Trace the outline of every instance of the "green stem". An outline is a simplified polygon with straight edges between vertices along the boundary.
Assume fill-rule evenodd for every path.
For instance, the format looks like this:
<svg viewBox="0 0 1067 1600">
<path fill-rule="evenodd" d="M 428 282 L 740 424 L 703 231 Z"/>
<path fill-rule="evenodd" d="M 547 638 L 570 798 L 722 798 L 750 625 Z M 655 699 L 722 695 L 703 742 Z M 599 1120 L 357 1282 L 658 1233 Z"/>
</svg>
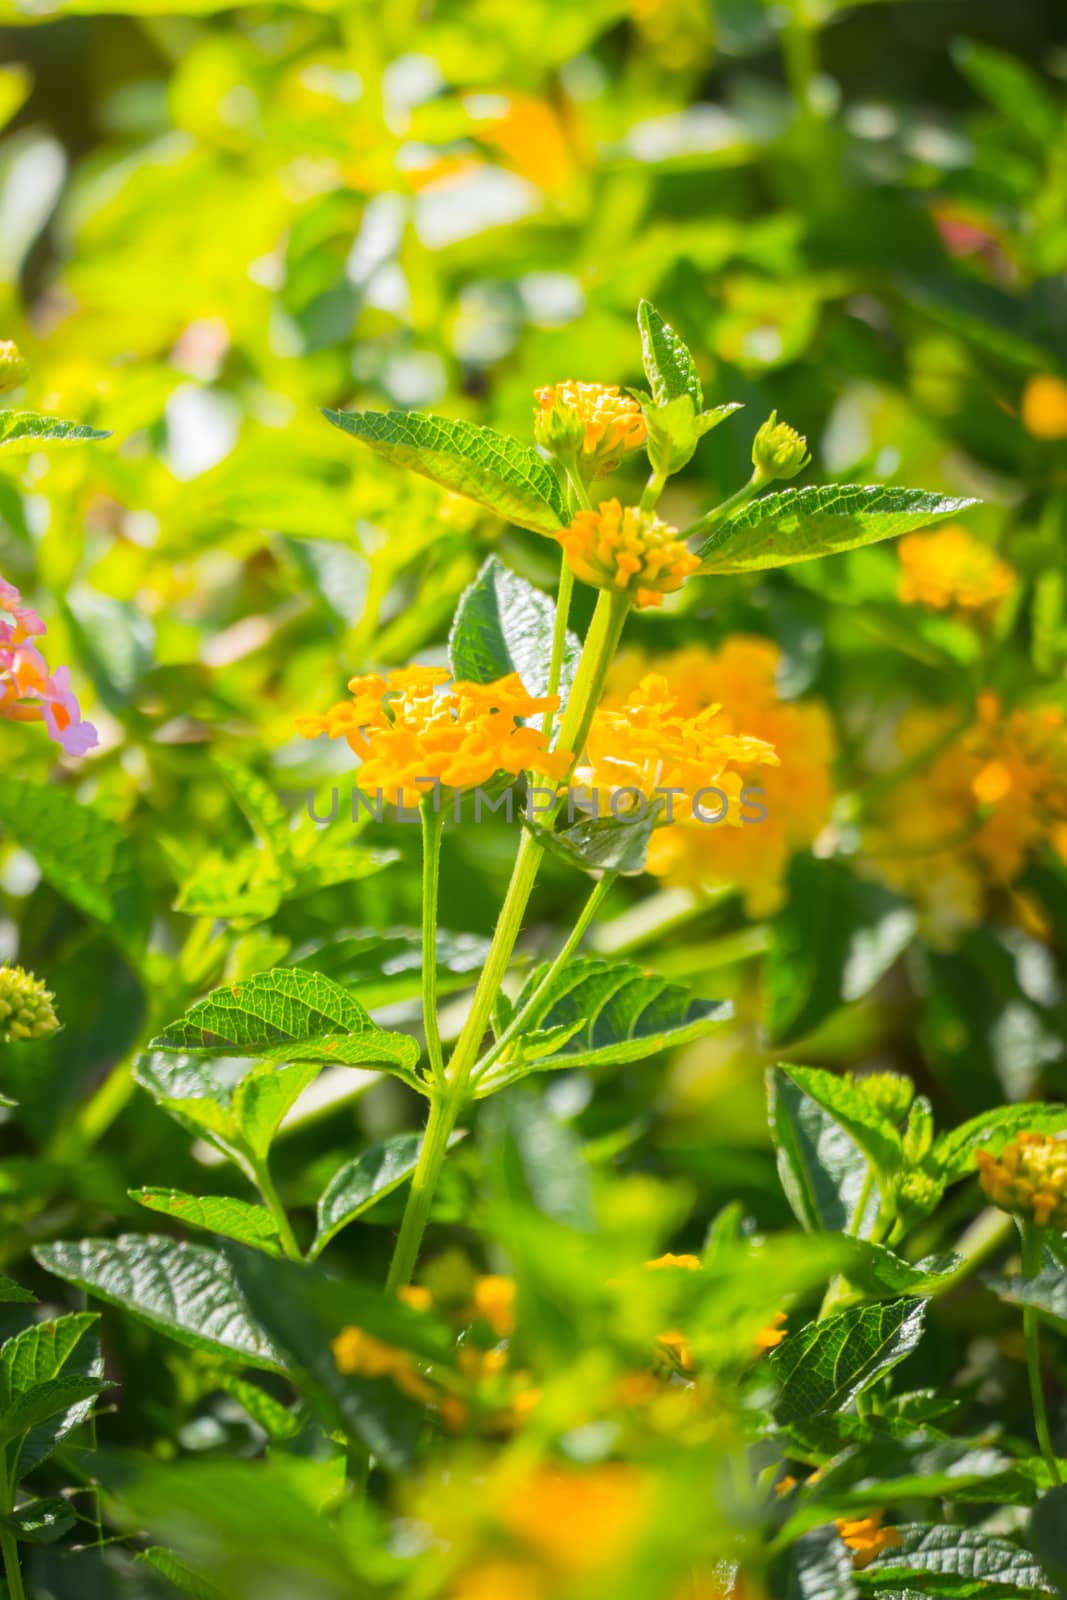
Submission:
<svg viewBox="0 0 1067 1600">
<path fill-rule="evenodd" d="M 532 1020 L 556 976 L 574 952 L 617 879 L 618 873 L 608 872 L 603 875 L 594 886 L 572 931 L 529 998 L 491 1048 L 472 1070 L 471 1083 L 481 1083 L 507 1046 Z"/>
<path fill-rule="evenodd" d="M 388 1277 L 388 1288 L 394 1291 L 410 1282 L 451 1134 L 469 1095 L 470 1076 L 519 935 L 525 911 L 546 849 L 539 836 L 524 828 L 485 964 L 472 998 L 471 1007 L 443 1077 L 443 1087 L 431 1097 L 430 1112 Z M 576 761 L 580 753 L 630 606 L 627 596 L 601 591 L 560 727 L 559 748 L 572 750 Z M 562 795 L 545 821 L 549 828 L 562 801 Z"/>
<path fill-rule="evenodd" d="M 296 1239 L 284 1207 L 277 1192 L 266 1161 L 258 1162 L 254 1170 L 255 1184 L 277 1225 L 283 1252 L 289 1259 L 302 1262 L 304 1258 Z"/>
<path fill-rule="evenodd" d="M 1063 1481 L 1052 1439 L 1041 1372 L 1040 1329 L 1039 1313 L 1034 1306 L 1025 1306 L 1023 1313 L 1024 1337 L 1032 1408 L 1037 1439 L 1041 1453 L 1048 1467 L 1052 1483 L 1058 1485 Z M 1042 1233 L 1030 1223 L 1021 1223 L 1023 1274 L 1030 1279 L 1041 1271 L 1042 1257 Z"/>
<path fill-rule="evenodd" d="M 686 529 L 683 536 L 687 541 L 698 535 L 704 536 L 712 532 L 728 517 L 748 503 L 760 489 L 765 486 L 766 481 L 757 469 L 748 482 L 703 517 Z"/>
<path fill-rule="evenodd" d="M 548 679 L 546 693 L 551 696 L 559 693 L 566 646 L 567 628 L 574 584 L 574 577 L 565 553 L 561 553 L 561 562 Z M 544 714 L 542 729 L 546 746 L 550 745 L 555 713 L 549 711 Z"/>
<path fill-rule="evenodd" d="M 440 1086 L 444 1080 L 444 1063 L 437 1016 L 437 929 L 440 855 L 444 816 L 435 806 L 435 796 L 427 796 L 422 803 L 422 998 L 424 1033 L 433 1079 Z"/>
<path fill-rule="evenodd" d="M 25 1591 L 23 1586 L 17 1544 L 14 1535 L 5 1530 L 0 1530 L 0 1550 L 2 1550 L 4 1571 L 10 1600 L 25 1600 Z"/>
<path fill-rule="evenodd" d="M 648 479 L 640 501 L 640 509 L 647 512 L 653 510 L 659 501 L 667 481 L 667 476 L 653 471 Z"/>
</svg>

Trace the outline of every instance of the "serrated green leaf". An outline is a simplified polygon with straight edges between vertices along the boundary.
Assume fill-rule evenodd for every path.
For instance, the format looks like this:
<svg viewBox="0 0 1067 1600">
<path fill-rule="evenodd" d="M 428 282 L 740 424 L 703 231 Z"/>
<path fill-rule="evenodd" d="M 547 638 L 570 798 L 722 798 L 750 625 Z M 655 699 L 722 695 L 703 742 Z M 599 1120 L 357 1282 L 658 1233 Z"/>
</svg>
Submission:
<svg viewBox="0 0 1067 1600">
<path fill-rule="evenodd" d="M 406 1181 L 414 1171 L 421 1147 L 422 1135 L 406 1132 L 370 1147 L 340 1168 L 320 1197 L 317 1210 L 318 1228 L 310 1256 L 317 1257 L 337 1233 Z M 464 1135 L 455 1131 L 450 1138 L 450 1147 Z"/>
<path fill-rule="evenodd" d="M 696 414 L 703 409 L 703 392 L 693 357 L 686 344 L 649 301 L 643 299 L 639 304 L 637 316 L 641 339 L 642 359 L 645 372 L 654 401 L 659 408 L 684 395 L 689 396 Z"/>
<path fill-rule="evenodd" d="M 811 1324 L 788 1336 L 766 1359 L 766 1368 L 778 1391 L 773 1411 L 783 1425 L 843 1407 L 906 1357 L 918 1345 L 924 1328 L 925 1301 L 902 1299 L 888 1303 L 854 1308 Z"/>
<path fill-rule="evenodd" d="M 0 1411 L 6 1409 L 20 1394 L 59 1375 L 69 1356 L 89 1329 L 93 1328 L 99 1321 L 97 1313 L 74 1313 L 60 1318 L 33 1324 L 7 1341 L 0 1352 Z"/>
<path fill-rule="evenodd" d="M 180 1342 L 193 1347 L 239 1356 L 246 1364 L 284 1372 L 285 1360 L 262 1327 L 253 1319 L 227 1259 L 215 1250 L 160 1236 L 123 1235 L 116 1238 L 58 1242 L 37 1247 L 33 1254 L 44 1268 L 89 1293 L 116 1306 Z"/>
<path fill-rule="evenodd" d="M 810 1232 L 841 1234 L 852 1231 L 865 1232 L 874 1224 L 879 1204 L 878 1193 L 869 1194 L 864 1216 L 857 1221 L 856 1212 L 865 1190 L 868 1167 L 867 1155 L 828 1112 L 808 1095 L 786 1074 L 771 1068 L 767 1074 L 770 1126 L 776 1146 L 779 1177 L 792 1210 L 802 1226 Z"/>
<path fill-rule="evenodd" d="M 413 928 L 355 929 L 331 930 L 329 935 L 294 948 L 288 961 L 307 970 L 319 972 L 348 989 L 354 990 L 368 1009 L 416 997 L 422 992 L 422 948 L 420 931 Z M 440 996 L 468 986 L 483 967 L 490 941 L 479 935 L 437 929 L 437 989 Z"/>
<path fill-rule="evenodd" d="M 104 1369 L 97 1326 L 100 1318 L 94 1313 L 74 1313 L 50 1322 L 36 1324 L 8 1342 L 3 1349 L 3 1384 L 8 1395 L 24 1392 L 32 1384 L 61 1376 L 101 1380 Z M 95 1398 L 89 1395 L 34 1426 L 22 1440 L 16 1461 L 11 1462 L 11 1470 L 16 1479 L 27 1474 L 47 1458 L 70 1433 L 89 1418 Z"/>
<path fill-rule="evenodd" d="M 34 857 L 46 881 L 70 902 L 105 926 L 121 947 L 138 956 L 143 948 L 151 918 L 144 880 L 129 837 L 120 825 L 64 789 L 9 776 L 0 777 L 0 829 Z"/>
<path fill-rule="evenodd" d="M 1067 1484 L 1059 1484 L 1044 1494 L 1033 1510 L 1030 1527 L 1030 1542 L 1043 1566 L 1063 1591 L 1067 1586 Z"/>
<path fill-rule="evenodd" d="M 533 1025 L 523 1030 L 510 1055 L 494 1070 L 493 1081 L 503 1076 L 508 1082 L 530 1071 L 613 1064 L 647 1058 L 659 1051 L 686 1043 L 728 1020 L 733 1012 L 728 1002 L 693 999 L 688 990 L 631 963 L 591 958 L 572 959 L 552 981 L 541 1001 Z M 543 964 L 531 973 L 503 1022 L 522 1009 L 549 969 Z"/>
<path fill-rule="evenodd" d="M 547 693 L 556 609 L 551 598 L 506 567 L 494 554 L 487 558 L 471 585 L 463 592 L 458 603 L 449 638 L 449 657 L 455 678 L 480 683 L 491 682 L 517 671 L 528 693 L 537 697 Z M 560 688 L 562 698 L 567 697 L 581 652 L 581 641 L 568 632 Z"/>
<path fill-rule="evenodd" d="M 20 1541 L 36 1544 L 50 1544 L 71 1530 L 77 1520 L 77 1515 L 73 1507 L 65 1500 L 57 1498 L 31 1500 L 0 1518 L 0 1526 L 8 1530 Z"/>
<path fill-rule="evenodd" d="M 1001 1275 L 985 1275 L 982 1280 L 985 1286 L 1006 1303 L 1021 1307 L 1031 1307 L 1039 1311 L 1055 1325 L 1061 1333 L 1067 1333 L 1067 1274 L 1046 1249 L 1044 1253 L 1042 1269 L 1032 1277 Z"/>
<path fill-rule="evenodd" d="M 852 1283 L 863 1289 L 870 1298 L 905 1296 L 930 1296 L 936 1293 L 961 1265 L 964 1258 L 954 1252 L 947 1252 L 923 1258 L 913 1263 L 898 1256 L 886 1247 L 862 1238 L 847 1237 L 842 1240 L 845 1257 L 844 1273 Z"/>
<path fill-rule="evenodd" d="M 967 498 L 953 498 L 931 492 L 880 485 L 870 486 L 832 484 L 779 491 L 756 500 L 727 519 L 698 548 L 703 572 L 720 574 L 764 570 L 864 546 L 957 516 L 978 501 Z M 692 536 L 702 531 L 699 522 L 689 532 Z"/>
<path fill-rule="evenodd" d="M 966 1526 L 911 1524 L 900 1527 L 902 1546 L 885 1551 L 865 1572 L 865 1581 L 884 1583 L 936 1579 L 936 1594 L 962 1597 L 1016 1593 L 1027 1596 L 1056 1593 L 1055 1587 L 1030 1553 L 1006 1539 Z"/>
<path fill-rule="evenodd" d="M 36 1298 L 32 1293 L 4 1274 L 0 1274 L 0 1303 L 36 1303 Z"/>
<path fill-rule="evenodd" d="M 375 1065 L 410 1076 L 419 1058 L 419 1045 L 410 1037 L 380 1029 L 356 999 L 326 977 L 296 968 L 276 968 L 213 991 L 151 1042 L 151 1050 L 263 1056 L 275 1061 L 352 1065 Z"/>
<path fill-rule="evenodd" d="M 247 1413 L 267 1434 L 272 1441 L 283 1441 L 295 1437 L 305 1425 L 306 1415 L 302 1408 L 290 1410 L 256 1384 L 223 1370 L 218 1376 L 219 1387 L 239 1403 Z"/>
<path fill-rule="evenodd" d="M 889 1118 L 878 1110 L 851 1081 L 827 1070 L 781 1063 L 777 1070 L 785 1074 L 806 1094 L 835 1119 L 850 1137 L 868 1156 L 880 1173 L 891 1174 L 900 1168 L 903 1157 L 901 1137 Z"/>
<path fill-rule="evenodd" d="M 471 499 L 509 521 L 543 534 L 553 535 L 570 522 L 569 510 L 557 475 L 535 451 L 490 428 L 464 421 L 416 412 L 340 412 L 327 410 L 324 415 L 336 426 L 360 440 L 385 459 L 427 477 L 449 489 Z"/>
<path fill-rule="evenodd" d="M 193 1600 L 225 1600 L 221 1591 L 183 1562 L 171 1551 L 159 1546 L 153 1546 L 138 1554 L 137 1560 L 159 1572 L 181 1593 Z"/>
<path fill-rule="evenodd" d="M 1067 1107 L 1037 1102 L 998 1106 L 980 1114 L 937 1138 L 925 1163 L 948 1183 L 954 1183 L 975 1174 L 977 1151 L 991 1144 L 1001 1147 L 1023 1131 L 1058 1133 L 1067 1130 Z"/>
<path fill-rule="evenodd" d="M 67 1412 L 80 1401 L 90 1400 L 100 1393 L 105 1385 L 100 1379 L 78 1375 L 56 1377 L 34 1385 L 21 1393 L 5 1410 L 0 1419 L 0 1447 L 5 1447 L 21 1436 L 60 1412 Z"/>
<path fill-rule="evenodd" d="M 255 1183 L 280 1121 L 320 1070 L 316 1063 L 278 1064 L 268 1060 L 221 1064 L 190 1055 L 155 1052 L 140 1057 L 135 1068 L 135 1080 L 148 1090 L 159 1105 L 184 1126 L 210 1140 Z"/>
<path fill-rule="evenodd" d="M 107 439 L 111 435 L 84 424 L 60 419 L 31 411 L 0 412 L 0 455 L 16 455 L 30 453 L 44 445 L 77 443 Z"/>
<path fill-rule="evenodd" d="M 787 901 L 773 921 L 765 968 L 767 1003 L 765 1025 L 773 1043 L 786 1045 L 810 1033 L 840 1006 L 856 1002 L 872 990 L 910 943 L 918 923 L 914 905 L 876 882 L 859 879 L 840 862 L 799 854 L 790 863 Z"/>
<path fill-rule="evenodd" d="M 128 1190 L 130 1197 L 148 1209 L 171 1216 L 189 1226 L 243 1242 L 273 1255 L 281 1254 L 277 1225 L 267 1208 L 227 1196 L 211 1195 L 200 1197 L 174 1189 L 149 1187 Z"/>
<path fill-rule="evenodd" d="M 817 1528 L 800 1538 L 792 1552 L 786 1600 L 854 1600 L 859 1592 L 854 1581 L 851 1556 L 835 1528 Z"/>
</svg>

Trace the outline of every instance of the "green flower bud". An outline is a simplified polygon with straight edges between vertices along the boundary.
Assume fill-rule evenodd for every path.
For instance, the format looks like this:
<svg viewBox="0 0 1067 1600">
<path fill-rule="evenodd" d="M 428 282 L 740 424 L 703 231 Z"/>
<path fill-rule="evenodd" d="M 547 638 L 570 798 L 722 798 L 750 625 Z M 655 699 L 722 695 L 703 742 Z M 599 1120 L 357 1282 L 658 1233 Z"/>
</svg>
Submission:
<svg viewBox="0 0 1067 1600">
<path fill-rule="evenodd" d="M 907 1227 L 932 1213 L 939 1203 L 944 1191 L 944 1181 L 918 1167 L 901 1175 L 896 1186 L 895 1198 L 898 1217 Z"/>
<path fill-rule="evenodd" d="M 53 996 L 42 983 L 19 967 L 0 966 L 0 1044 L 47 1037 L 59 1030 L 60 1025 L 52 1004 Z"/>
<path fill-rule="evenodd" d="M 914 1087 L 910 1079 L 900 1074 L 889 1072 L 862 1075 L 853 1079 L 854 1086 L 875 1109 L 895 1124 L 899 1123 L 907 1113 L 914 1097 Z"/>
<path fill-rule="evenodd" d="M 757 476 L 764 484 L 778 479 L 791 479 L 811 461 L 806 439 L 787 424 L 777 422 L 777 412 L 773 412 L 758 431 L 753 444 L 752 457 Z"/>
<path fill-rule="evenodd" d="M 934 1128 L 933 1113 L 930 1101 L 924 1096 L 918 1096 L 911 1108 L 903 1137 L 904 1156 L 909 1165 L 917 1165 L 925 1158 L 933 1144 Z"/>
<path fill-rule="evenodd" d="M 0 394 L 15 389 L 25 382 L 29 374 L 29 365 L 21 354 L 14 342 L 9 340 L 0 340 Z"/>
</svg>

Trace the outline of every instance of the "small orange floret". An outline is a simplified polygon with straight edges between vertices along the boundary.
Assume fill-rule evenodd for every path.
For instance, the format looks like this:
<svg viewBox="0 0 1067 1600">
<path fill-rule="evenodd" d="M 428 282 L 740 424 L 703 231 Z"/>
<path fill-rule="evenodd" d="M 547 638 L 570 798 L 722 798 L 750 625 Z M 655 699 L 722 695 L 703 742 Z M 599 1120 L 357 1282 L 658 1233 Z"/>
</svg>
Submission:
<svg viewBox="0 0 1067 1600">
<path fill-rule="evenodd" d="M 573 454 L 582 459 L 593 477 L 603 476 L 615 469 L 626 453 L 640 448 L 646 439 L 647 427 L 638 401 L 620 393 L 618 386 L 568 381 L 535 390 L 538 407 L 535 413 L 534 431 L 538 444 L 564 459 Z"/>
<path fill-rule="evenodd" d="M 842 1540 L 853 1554 L 853 1566 L 855 1570 L 862 1570 L 869 1566 L 880 1553 L 887 1549 L 899 1547 L 903 1544 L 903 1538 L 898 1529 L 882 1526 L 884 1511 L 878 1510 L 862 1518 L 839 1520 L 836 1525 Z"/>
<path fill-rule="evenodd" d="M 574 575 L 593 586 L 631 595 L 637 607 L 660 606 L 665 593 L 675 592 L 700 567 L 700 560 L 687 546 L 676 531 L 653 514 L 636 507 L 623 507 L 616 498 L 602 502 L 597 510 L 579 511 L 572 524 L 558 535 Z"/>
<path fill-rule="evenodd" d="M 761 1354 L 775 1348 L 784 1341 L 787 1336 L 788 1330 L 786 1325 L 787 1319 L 785 1312 L 776 1312 L 770 1323 L 761 1330 L 757 1336 L 755 1345 L 757 1353 Z"/>
<path fill-rule="evenodd" d="M 391 1379 L 405 1394 L 424 1403 L 433 1398 L 433 1390 L 419 1372 L 410 1353 L 389 1345 L 359 1327 L 349 1325 L 343 1328 L 330 1344 L 338 1371 L 345 1376 L 360 1376 L 372 1379 Z"/>
<path fill-rule="evenodd" d="M 514 1332 L 515 1322 L 516 1287 L 513 1279 L 505 1275 L 489 1274 L 478 1277 L 475 1284 L 473 1301 L 475 1314 L 486 1321 L 498 1338 L 507 1338 Z"/>
</svg>

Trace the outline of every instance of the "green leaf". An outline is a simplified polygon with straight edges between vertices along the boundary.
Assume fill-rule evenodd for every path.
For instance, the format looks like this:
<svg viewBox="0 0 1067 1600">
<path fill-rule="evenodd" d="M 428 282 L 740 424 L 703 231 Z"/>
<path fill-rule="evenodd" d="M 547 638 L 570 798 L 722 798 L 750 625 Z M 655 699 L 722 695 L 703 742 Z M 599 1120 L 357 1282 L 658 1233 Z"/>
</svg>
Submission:
<svg viewBox="0 0 1067 1600">
<path fill-rule="evenodd" d="M 779 491 L 756 500 L 727 519 L 698 548 L 705 573 L 729 573 L 764 570 L 864 546 L 957 516 L 978 501 L 966 498 L 953 498 L 926 491 L 889 487 L 832 484 Z"/>
<path fill-rule="evenodd" d="M 110 437 L 110 433 L 100 431 L 81 423 L 66 421 L 31 411 L 0 412 L 0 454 L 20 455 L 30 453 L 44 445 L 103 440 Z"/>
<path fill-rule="evenodd" d="M 903 1299 L 883 1304 L 854 1308 L 811 1324 L 788 1336 L 766 1359 L 766 1368 L 779 1389 L 773 1411 L 783 1425 L 842 1408 L 912 1352 L 923 1336 L 925 1301 Z"/>
<path fill-rule="evenodd" d="M 549 850 L 583 870 L 636 874 L 645 870 L 649 845 L 656 823 L 657 808 L 647 808 L 643 814 L 630 818 L 599 817 L 582 820 L 559 832 L 535 827 L 535 831 Z"/>
<path fill-rule="evenodd" d="M 557 475 L 535 451 L 490 428 L 465 421 L 416 412 L 341 412 L 326 410 L 327 419 L 392 463 L 416 472 L 480 504 L 504 519 L 543 534 L 553 535 L 570 522 L 569 509 Z"/>
<path fill-rule="evenodd" d="M 100 1321 L 96 1313 L 75 1313 L 56 1319 L 33 1324 L 7 1341 L 0 1352 L 0 1411 L 4 1410 L 21 1394 L 35 1386 L 58 1376 L 71 1353 L 89 1330 Z"/>
<path fill-rule="evenodd" d="M 972 40 L 956 40 L 952 47 L 952 56 L 956 65 L 977 91 L 1012 124 L 1026 133 L 1044 151 L 1063 136 L 1065 118 L 1055 98 L 1049 93 L 1042 78 L 1015 55 Z"/>
<path fill-rule="evenodd" d="M 421 1134 L 404 1133 L 368 1148 L 339 1169 L 323 1192 L 318 1203 L 318 1229 L 310 1254 L 316 1258 L 339 1231 L 366 1212 L 385 1196 L 395 1190 L 409 1178 L 415 1169 L 422 1141 Z M 456 1131 L 450 1138 L 450 1146 L 464 1136 Z"/>
<path fill-rule="evenodd" d="M 873 1227 L 879 1204 L 877 1193 L 870 1194 L 862 1222 L 857 1226 L 856 1211 L 865 1188 L 868 1166 L 867 1155 L 828 1112 L 785 1073 L 771 1068 L 767 1074 L 770 1126 L 776 1146 L 779 1178 L 795 1217 L 807 1231 L 837 1234 Z"/>
<path fill-rule="evenodd" d="M 889 1118 L 873 1106 L 863 1094 L 861 1085 L 855 1085 L 848 1079 L 827 1070 L 781 1063 L 777 1070 L 787 1075 L 799 1088 L 833 1117 L 853 1140 L 867 1155 L 881 1174 L 888 1175 L 898 1170 L 903 1160 L 901 1137 Z"/>
<path fill-rule="evenodd" d="M 158 1104 L 184 1126 L 208 1139 L 256 1183 L 279 1122 L 320 1070 L 316 1063 L 279 1065 L 267 1060 L 224 1064 L 187 1055 L 156 1052 L 140 1057 L 135 1068 L 135 1080 L 151 1094 Z"/>
<path fill-rule="evenodd" d="M 494 554 L 488 557 L 471 585 L 461 594 L 449 637 L 449 657 L 455 678 L 486 684 L 517 671 L 528 693 L 542 697 L 547 691 L 556 609 L 551 598 L 506 567 Z M 567 697 L 581 652 L 581 641 L 568 631 L 561 682 L 561 696 Z"/>
<path fill-rule="evenodd" d="M 277 1225 L 267 1208 L 226 1196 L 212 1195 L 199 1197 L 174 1189 L 149 1187 L 127 1191 L 131 1198 L 147 1208 L 173 1217 L 190 1226 L 245 1243 L 275 1256 L 281 1253 Z"/>
<path fill-rule="evenodd" d="M 854 1600 L 859 1592 L 854 1581 L 851 1556 L 835 1528 L 817 1528 L 798 1540 L 791 1554 L 791 1564 L 786 1600 Z"/>
<path fill-rule="evenodd" d="M 537 1010 L 535 1021 L 515 1042 L 511 1054 L 495 1071 L 508 1082 L 530 1071 L 613 1064 L 645 1059 L 705 1034 L 732 1016 L 730 1003 L 692 998 L 689 991 L 632 963 L 580 957 L 567 963 L 551 982 Z M 549 969 L 543 964 L 531 973 L 512 1006 L 501 1017 L 503 1027 L 523 1007 Z"/>
<path fill-rule="evenodd" d="M 703 409 L 703 392 L 693 357 L 686 344 L 649 301 L 643 299 L 638 306 L 637 320 L 640 332 L 643 365 L 656 407 L 662 407 L 683 395 L 689 397 L 695 414 Z"/>
<path fill-rule="evenodd" d="M 256 1424 L 263 1429 L 271 1440 L 276 1442 L 294 1438 L 306 1425 L 307 1415 L 303 1408 L 289 1409 L 258 1385 L 226 1371 L 218 1373 L 217 1381 L 221 1389 L 238 1402 Z"/>
<path fill-rule="evenodd" d="M 422 975 L 422 949 L 420 932 L 415 928 L 341 929 L 294 949 L 289 958 L 292 964 L 321 973 L 347 988 L 356 990 L 368 1009 L 420 996 Z M 482 936 L 437 929 L 437 986 L 439 995 L 451 993 L 472 983 L 484 964 L 490 942 Z"/>
<path fill-rule="evenodd" d="M 153 1546 L 137 1555 L 137 1560 L 152 1568 L 166 1578 L 179 1592 L 193 1600 L 224 1600 L 222 1593 L 218 1588 L 188 1566 L 171 1551 L 159 1546 Z"/>
<path fill-rule="evenodd" d="M 57 1377 L 35 1385 L 19 1395 L 0 1417 L 0 1447 L 5 1447 L 57 1413 L 66 1412 L 80 1402 L 94 1398 L 106 1386 L 100 1379 L 78 1375 Z"/>
<path fill-rule="evenodd" d="M 73 1507 L 65 1500 L 58 1498 L 31 1500 L 15 1510 L 0 1517 L 0 1527 L 6 1528 L 20 1541 L 36 1544 L 49 1544 L 65 1535 L 77 1523 L 77 1515 Z"/>
<path fill-rule="evenodd" d="M 115 1305 L 185 1345 L 240 1357 L 246 1364 L 284 1372 L 284 1360 L 262 1327 L 253 1319 L 226 1257 L 211 1249 L 161 1236 L 122 1235 L 115 1239 L 89 1239 L 53 1243 L 37 1247 L 33 1254 L 44 1268 L 98 1298 Z"/>
<path fill-rule="evenodd" d="M 683 394 L 657 408 L 644 406 L 644 414 L 647 426 L 647 451 L 651 465 L 656 473 L 665 477 L 680 471 L 691 459 L 701 438 L 742 407 L 740 403 L 727 403 L 708 412 L 698 412 L 688 394 Z"/>
<path fill-rule="evenodd" d="M 1039 1500 L 1032 1513 L 1030 1529 L 1030 1542 L 1049 1576 L 1055 1579 L 1061 1590 L 1067 1589 L 1067 1484 L 1061 1484 L 1052 1488 Z"/>
<path fill-rule="evenodd" d="M 922 1258 L 914 1264 L 898 1256 L 886 1247 L 861 1238 L 846 1237 L 841 1240 L 845 1254 L 844 1275 L 871 1298 L 906 1296 L 929 1296 L 937 1293 L 963 1263 L 963 1257 L 952 1251 Z"/>
<path fill-rule="evenodd" d="M 0 829 L 34 856 L 45 880 L 75 906 L 104 925 L 123 948 L 136 955 L 143 949 L 151 917 L 145 882 L 128 835 L 121 826 L 65 789 L 4 775 L 0 780 Z"/>
<path fill-rule="evenodd" d="M 319 1065 L 375 1065 L 410 1077 L 419 1057 L 418 1043 L 410 1037 L 380 1029 L 356 999 L 326 977 L 296 968 L 276 968 L 213 991 L 152 1041 L 149 1049 L 165 1051 L 196 1051 L 220 1055 L 263 1056 L 275 1061 L 313 1063 Z"/>
<path fill-rule="evenodd" d="M 960 1597 L 1016 1593 L 1027 1596 L 1056 1593 L 1055 1588 L 1029 1552 L 1006 1539 L 965 1526 L 913 1524 L 901 1526 L 902 1546 L 885 1551 L 866 1571 L 866 1579 L 879 1583 L 934 1580 L 933 1593 Z"/>
<path fill-rule="evenodd" d="M 840 1006 L 862 999 L 880 980 L 912 940 L 918 921 L 914 905 L 876 882 L 859 879 L 841 863 L 801 854 L 795 857 L 789 869 L 787 902 L 773 922 L 765 969 L 767 995 L 766 1028 L 775 1045 L 789 1044 L 811 1032 Z"/>
<path fill-rule="evenodd" d="M 1067 1274 L 1046 1250 L 1042 1270 L 1033 1277 L 998 1275 L 985 1275 L 982 1280 L 985 1286 L 1005 1303 L 1020 1307 L 1031 1307 L 1039 1311 L 1055 1325 L 1060 1333 L 1067 1333 Z"/>
<path fill-rule="evenodd" d="M 0 1274 L 0 1303 L 36 1303 L 36 1298 L 32 1293 L 4 1274 Z"/>
<path fill-rule="evenodd" d="M 937 1138 L 924 1165 L 936 1171 L 948 1184 L 975 1175 L 977 1150 L 993 1144 L 1000 1148 L 1024 1130 L 1053 1134 L 1067 1130 L 1067 1106 L 1038 1103 L 1017 1103 L 995 1107 Z"/>
</svg>

